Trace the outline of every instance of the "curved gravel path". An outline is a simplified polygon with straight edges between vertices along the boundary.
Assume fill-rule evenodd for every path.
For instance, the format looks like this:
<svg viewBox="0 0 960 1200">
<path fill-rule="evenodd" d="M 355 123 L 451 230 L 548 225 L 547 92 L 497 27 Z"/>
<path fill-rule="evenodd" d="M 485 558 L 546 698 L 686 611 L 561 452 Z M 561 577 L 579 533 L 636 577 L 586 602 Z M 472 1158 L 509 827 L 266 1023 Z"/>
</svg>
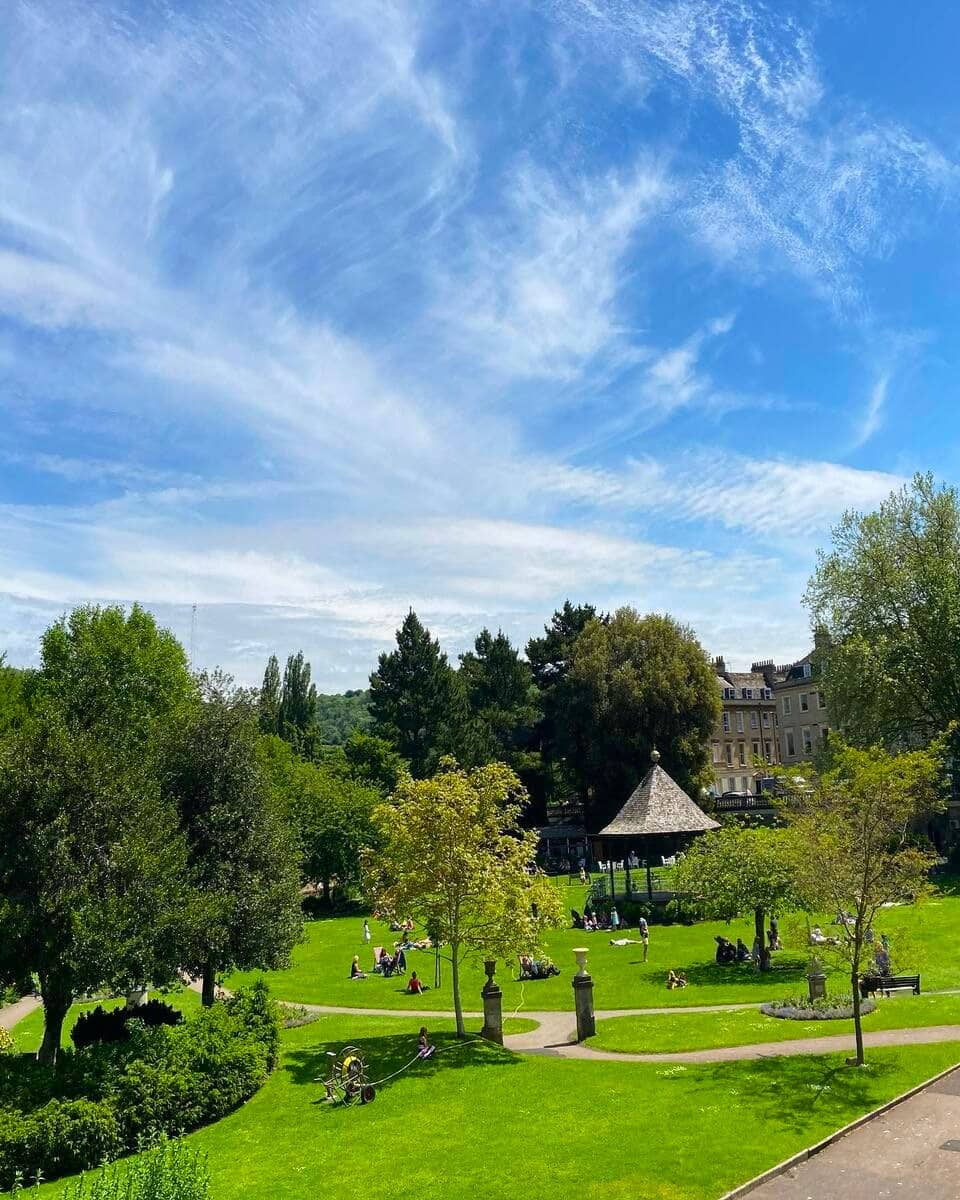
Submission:
<svg viewBox="0 0 960 1200">
<path fill-rule="evenodd" d="M 522 1010 L 505 1012 L 504 1017 L 535 1021 L 536 1028 L 523 1033 L 505 1035 L 504 1045 L 515 1052 L 570 1059 L 630 1062 L 699 1063 L 738 1061 L 770 1057 L 821 1054 L 853 1049 L 852 1035 L 848 1034 L 678 1052 L 640 1053 L 608 1051 L 575 1042 L 576 1020 L 572 1012 Z M 960 1025 L 938 1025 L 863 1033 L 865 1047 L 960 1041 Z M 453 1017 L 452 1011 L 414 1008 L 361 1008 L 349 1006 L 303 1004 L 298 1007 L 318 1014 L 390 1017 L 412 1017 L 429 1020 L 447 1020 Z M 732 1011 L 758 1008 L 758 1004 L 737 1004 L 633 1009 L 597 1010 L 595 1016 L 598 1021 L 619 1017 Z M 9 1030 L 41 1005 L 35 997 L 27 997 L 0 1010 L 0 1026 Z M 483 1012 L 473 1010 L 463 1013 L 467 1020 L 482 1020 Z M 190 982 L 191 989 L 200 990 L 199 983 Z"/>
</svg>

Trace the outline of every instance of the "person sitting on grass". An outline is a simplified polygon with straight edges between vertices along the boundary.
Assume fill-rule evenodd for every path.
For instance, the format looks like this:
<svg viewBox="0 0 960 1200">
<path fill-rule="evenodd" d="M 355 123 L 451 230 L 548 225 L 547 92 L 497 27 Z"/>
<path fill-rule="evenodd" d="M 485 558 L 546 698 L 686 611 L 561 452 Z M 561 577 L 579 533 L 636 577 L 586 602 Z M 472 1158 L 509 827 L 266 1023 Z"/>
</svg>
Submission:
<svg viewBox="0 0 960 1200">
<path fill-rule="evenodd" d="M 741 963 L 751 961 L 751 956 L 750 951 L 742 939 L 738 937 L 736 947 L 736 960 Z"/>
<path fill-rule="evenodd" d="M 435 1053 L 435 1047 L 429 1043 L 426 1026 L 422 1026 L 419 1031 L 418 1046 L 418 1058 L 425 1059 L 432 1057 Z"/>
<path fill-rule="evenodd" d="M 667 981 L 666 985 L 668 990 L 674 990 L 687 987 L 687 981 L 683 972 L 675 972 L 671 969 L 668 973 Z"/>
<path fill-rule="evenodd" d="M 360 969 L 359 959 L 359 955 L 354 955 L 352 961 L 350 971 L 350 979 L 366 979 L 366 974 Z"/>
<path fill-rule="evenodd" d="M 416 971 L 412 971 L 406 990 L 410 994 L 421 994 L 427 990 L 429 990 L 427 986 L 423 984 Z"/>
<path fill-rule="evenodd" d="M 717 946 L 715 957 L 716 963 L 720 965 L 727 965 L 736 962 L 736 947 L 727 939 L 721 935 L 716 935 L 715 939 Z"/>
<path fill-rule="evenodd" d="M 839 938 L 835 937 L 827 937 L 823 932 L 819 925 L 815 925 L 811 930 L 809 936 L 810 944 L 815 945 L 824 945 L 826 944 L 835 945 L 839 944 Z"/>
</svg>

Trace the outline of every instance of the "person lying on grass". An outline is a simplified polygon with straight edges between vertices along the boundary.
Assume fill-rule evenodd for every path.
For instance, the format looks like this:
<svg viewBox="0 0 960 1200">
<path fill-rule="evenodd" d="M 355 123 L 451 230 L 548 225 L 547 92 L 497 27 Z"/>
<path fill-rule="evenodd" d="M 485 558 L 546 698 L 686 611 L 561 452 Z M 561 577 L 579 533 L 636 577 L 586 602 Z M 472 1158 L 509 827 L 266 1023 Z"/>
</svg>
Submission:
<svg viewBox="0 0 960 1200">
<path fill-rule="evenodd" d="M 667 990 L 673 990 L 687 987 L 687 980 L 682 972 L 676 972 L 669 970 L 666 984 Z"/>
</svg>

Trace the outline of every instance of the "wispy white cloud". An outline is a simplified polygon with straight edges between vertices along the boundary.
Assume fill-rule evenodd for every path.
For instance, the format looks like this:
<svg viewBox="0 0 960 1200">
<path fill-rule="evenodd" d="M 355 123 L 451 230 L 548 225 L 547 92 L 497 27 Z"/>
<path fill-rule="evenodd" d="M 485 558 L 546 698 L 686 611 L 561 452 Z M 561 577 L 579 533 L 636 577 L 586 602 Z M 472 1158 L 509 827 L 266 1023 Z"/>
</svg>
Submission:
<svg viewBox="0 0 960 1200">
<path fill-rule="evenodd" d="M 957 168 L 936 145 L 896 123 L 826 92 L 809 32 L 782 8 L 733 0 L 684 0 L 668 5 L 640 0 L 554 0 L 556 18 L 602 41 L 611 57 L 630 53 L 663 78 L 682 81 L 695 98 L 713 103 L 734 125 L 737 149 L 718 164 L 705 168 L 682 208 L 694 233 L 719 260 L 755 269 L 778 260 L 804 276 L 842 308 L 861 303 L 856 266 L 864 260 L 887 256 L 913 224 L 916 200 L 956 190 Z"/>
<path fill-rule="evenodd" d="M 621 471 L 552 467 L 538 478 L 539 485 L 582 504 L 616 508 L 628 512 L 659 514 L 676 521 L 719 526 L 731 531 L 744 532 L 774 544 L 797 539 L 804 550 L 822 540 L 836 521 L 847 509 L 870 510 L 905 482 L 902 476 L 886 472 L 860 469 L 826 461 L 758 459 L 694 450 L 668 459 L 639 458 L 629 461 Z"/>
<path fill-rule="evenodd" d="M 476 224 L 468 235 L 466 257 L 444 275 L 436 315 L 448 328 L 453 339 L 494 373 L 519 378 L 573 379 L 595 355 L 637 354 L 629 332 L 623 328 L 615 306 L 624 282 L 623 262 L 639 233 L 671 197 L 671 184 L 661 164 L 643 160 L 627 171 L 611 171 L 597 177 L 576 177 L 566 185 L 559 176 L 525 162 L 510 179 L 506 212 Z"/>
</svg>

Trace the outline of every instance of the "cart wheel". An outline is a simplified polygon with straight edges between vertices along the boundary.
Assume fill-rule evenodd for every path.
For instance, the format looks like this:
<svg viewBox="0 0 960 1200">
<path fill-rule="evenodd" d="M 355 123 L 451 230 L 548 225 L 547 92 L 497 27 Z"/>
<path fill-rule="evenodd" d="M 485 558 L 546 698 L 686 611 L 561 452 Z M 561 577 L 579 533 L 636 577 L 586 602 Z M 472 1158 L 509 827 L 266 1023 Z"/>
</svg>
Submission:
<svg viewBox="0 0 960 1200">
<path fill-rule="evenodd" d="M 366 1085 L 361 1092 L 361 1102 L 364 1104 L 372 1103 L 375 1098 L 376 1094 L 375 1088 L 371 1085 Z"/>
</svg>

